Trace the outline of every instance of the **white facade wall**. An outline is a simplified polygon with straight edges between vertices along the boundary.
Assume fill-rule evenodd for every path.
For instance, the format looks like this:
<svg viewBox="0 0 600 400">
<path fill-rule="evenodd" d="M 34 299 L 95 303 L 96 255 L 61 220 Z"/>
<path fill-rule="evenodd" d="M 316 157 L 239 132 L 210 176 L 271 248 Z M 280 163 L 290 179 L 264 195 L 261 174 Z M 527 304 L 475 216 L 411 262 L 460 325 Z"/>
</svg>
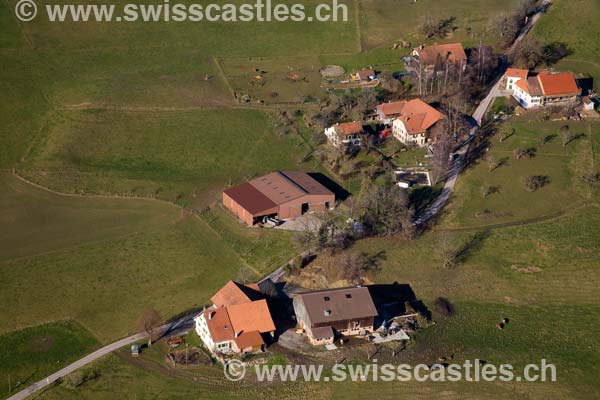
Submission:
<svg viewBox="0 0 600 400">
<path fill-rule="evenodd" d="M 232 341 L 214 342 L 209 330 L 207 322 L 203 313 L 195 318 L 195 330 L 198 335 L 201 339 L 205 346 L 212 352 L 223 352 L 225 353 L 231 351 L 231 345 Z"/>
<path fill-rule="evenodd" d="M 426 142 L 426 134 L 422 133 L 414 135 L 408 133 L 406 128 L 404 124 L 400 119 L 395 119 L 392 125 L 392 133 L 395 138 L 401 142 L 405 144 L 415 144 L 421 147 L 425 146 Z"/>
</svg>

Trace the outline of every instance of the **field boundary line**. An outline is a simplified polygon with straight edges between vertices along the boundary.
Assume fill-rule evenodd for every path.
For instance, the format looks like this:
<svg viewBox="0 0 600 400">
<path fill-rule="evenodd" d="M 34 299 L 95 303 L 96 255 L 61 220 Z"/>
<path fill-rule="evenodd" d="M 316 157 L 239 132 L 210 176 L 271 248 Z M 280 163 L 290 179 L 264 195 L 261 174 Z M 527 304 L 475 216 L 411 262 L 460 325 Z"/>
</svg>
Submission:
<svg viewBox="0 0 600 400">
<path fill-rule="evenodd" d="M 136 107 L 130 106 L 117 106 L 97 104 L 87 104 L 65 105 L 54 108 L 58 111 L 109 111 L 127 113 L 166 113 L 189 112 L 202 111 L 218 109 L 232 109 L 264 111 L 276 111 L 285 108 L 317 109 L 320 105 L 312 103 L 278 103 L 261 105 L 256 103 L 252 104 L 239 103 L 235 102 L 228 103 L 224 102 L 223 104 L 218 104 L 183 107 L 165 107 L 143 106 Z"/>
<path fill-rule="evenodd" d="M 6 3 L 10 14 L 11 14 L 13 21 L 15 21 L 21 33 L 24 38 L 27 45 L 31 50 L 35 50 L 35 48 L 33 44 L 33 42 L 26 31 L 24 26 L 22 22 L 16 17 L 13 11 L 13 8 L 10 3 L 9 0 L 6 0 Z"/>
<path fill-rule="evenodd" d="M 30 180 L 19 173 L 16 169 L 12 169 L 11 174 L 18 179 L 25 183 L 45 191 L 56 195 L 65 197 L 82 198 L 114 199 L 123 200 L 143 200 L 156 202 L 176 207 L 181 210 L 184 210 L 184 207 L 173 202 L 154 197 L 136 196 L 129 196 L 114 194 L 116 195 L 104 195 L 91 193 L 85 194 L 62 192 L 57 191 L 48 187 Z"/>
<path fill-rule="evenodd" d="M 196 210 L 191 210 L 191 212 L 195 218 L 199 220 L 202 224 L 208 227 L 216 236 L 220 238 L 222 242 L 230 248 L 233 253 L 237 255 L 244 267 L 246 267 L 256 274 L 257 278 L 263 276 L 263 274 L 245 260 L 238 251 L 237 251 L 224 239 L 222 235 L 200 216 Z"/>
<path fill-rule="evenodd" d="M 360 20 L 360 2 L 359 0 L 355 0 L 355 8 L 354 6 L 355 12 L 354 11 L 355 16 L 355 20 L 356 38 L 358 50 L 359 54 L 363 52 L 362 34 Z"/>
<path fill-rule="evenodd" d="M 219 61 L 215 56 L 211 57 L 211 58 L 217 69 L 218 73 L 228 89 L 233 100 L 235 103 L 236 99 L 235 92 L 224 71 Z"/>
<path fill-rule="evenodd" d="M 488 230 L 492 230 L 515 227 L 528 225 L 550 221 L 564 217 L 580 209 L 588 207 L 597 207 L 599 202 L 593 201 L 583 201 L 572 207 L 564 209 L 548 214 L 536 217 L 524 219 L 516 221 L 495 224 L 457 228 L 433 228 L 432 232 L 458 232 L 467 231 Z"/>
</svg>

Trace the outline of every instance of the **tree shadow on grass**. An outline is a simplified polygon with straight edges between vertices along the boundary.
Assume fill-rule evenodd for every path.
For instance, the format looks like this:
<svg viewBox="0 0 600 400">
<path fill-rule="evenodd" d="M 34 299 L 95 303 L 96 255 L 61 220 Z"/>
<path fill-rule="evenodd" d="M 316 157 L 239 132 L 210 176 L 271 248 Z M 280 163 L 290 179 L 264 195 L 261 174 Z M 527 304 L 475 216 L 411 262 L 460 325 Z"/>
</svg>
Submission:
<svg viewBox="0 0 600 400">
<path fill-rule="evenodd" d="M 491 232 L 490 230 L 483 230 L 485 231 L 478 232 L 471 237 L 457 250 L 455 259 L 457 263 L 464 263 L 472 256 L 474 252 L 481 249 L 486 239 L 490 236 Z"/>
</svg>

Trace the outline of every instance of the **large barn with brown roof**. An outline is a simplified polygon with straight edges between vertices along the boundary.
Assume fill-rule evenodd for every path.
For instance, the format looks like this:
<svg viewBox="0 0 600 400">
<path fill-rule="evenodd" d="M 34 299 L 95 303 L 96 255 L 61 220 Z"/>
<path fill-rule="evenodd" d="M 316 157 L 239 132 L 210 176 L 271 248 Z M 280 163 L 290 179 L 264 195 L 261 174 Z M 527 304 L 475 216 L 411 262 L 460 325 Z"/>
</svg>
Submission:
<svg viewBox="0 0 600 400">
<path fill-rule="evenodd" d="M 335 195 L 307 173 L 301 172 L 277 171 L 225 190 L 222 197 L 224 206 L 237 216 L 249 226 L 255 225 L 264 217 L 271 217 L 282 220 L 296 218 L 310 211 L 324 211 L 335 206 Z"/>
</svg>

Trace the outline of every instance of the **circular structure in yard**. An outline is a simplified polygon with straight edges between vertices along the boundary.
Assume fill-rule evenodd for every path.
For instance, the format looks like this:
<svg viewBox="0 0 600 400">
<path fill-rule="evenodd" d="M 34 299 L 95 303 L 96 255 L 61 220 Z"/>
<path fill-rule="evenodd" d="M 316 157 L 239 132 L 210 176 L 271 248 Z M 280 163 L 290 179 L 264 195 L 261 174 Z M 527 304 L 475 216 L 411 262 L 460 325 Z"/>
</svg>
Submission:
<svg viewBox="0 0 600 400">
<path fill-rule="evenodd" d="M 323 67 L 320 69 L 320 74 L 324 77 L 338 77 L 344 74 L 345 72 L 344 68 L 340 66 L 332 65 L 328 65 Z"/>
</svg>

